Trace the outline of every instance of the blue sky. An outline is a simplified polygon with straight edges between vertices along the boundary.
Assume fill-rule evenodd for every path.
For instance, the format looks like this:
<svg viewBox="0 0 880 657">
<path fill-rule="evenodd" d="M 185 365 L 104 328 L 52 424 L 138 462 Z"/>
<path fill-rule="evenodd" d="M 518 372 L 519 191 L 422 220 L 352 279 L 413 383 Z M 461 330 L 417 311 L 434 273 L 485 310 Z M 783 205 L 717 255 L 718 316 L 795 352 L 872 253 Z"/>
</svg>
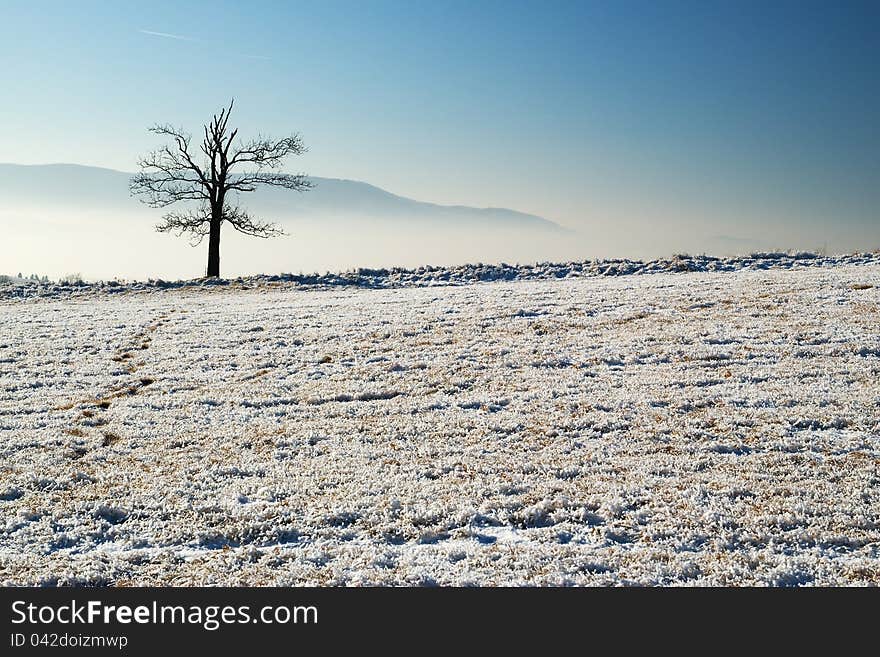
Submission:
<svg viewBox="0 0 880 657">
<path fill-rule="evenodd" d="M 27 163 L 70 162 L 133 170 L 136 157 L 156 144 L 144 128 L 158 121 L 196 128 L 233 95 L 242 132 L 301 133 L 311 151 L 289 168 L 319 175 L 364 180 L 402 195 L 435 202 L 508 207 L 535 213 L 596 236 L 608 235 L 607 252 L 648 252 L 638 239 L 671 248 L 677 238 L 704 236 L 707 251 L 722 249 L 721 242 L 792 244 L 819 246 L 847 234 L 846 248 L 880 246 L 880 3 L 744 2 L 203 2 L 52 2 L 4 0 L 0 30 L 0 71 L 4 100 L 0 109 L 0 161 Z"/>
</svg>

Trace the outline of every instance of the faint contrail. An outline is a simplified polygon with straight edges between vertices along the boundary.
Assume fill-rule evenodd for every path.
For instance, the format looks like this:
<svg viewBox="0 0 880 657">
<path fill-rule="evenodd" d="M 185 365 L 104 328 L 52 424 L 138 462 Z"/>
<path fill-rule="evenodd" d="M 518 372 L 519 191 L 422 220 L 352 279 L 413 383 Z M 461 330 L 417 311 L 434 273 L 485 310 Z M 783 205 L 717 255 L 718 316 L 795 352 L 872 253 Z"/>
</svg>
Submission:
<svg viewBox="0 0 880 657">
<path fill-rule="evenodd" d="M 142 29 L 139 29 L 138 32 L 147 35 L 176 40 L 198 43 L 203 43 L 201 40 L 190 37 L 168 33 Z M 245 54 L 240 56 L 248 59 L 263 60 L 270 60 L 271 57 L 260 55 Z"/>
<path fill-rule="evenodd" d="M 178 40 L 185 41 L 193 42 L 197 42 L 198 40 L 189 37 L 167 33 L 148 30 L 140 29 L 139 32 L 144 34 L 149 35 Z"/>
</svg>

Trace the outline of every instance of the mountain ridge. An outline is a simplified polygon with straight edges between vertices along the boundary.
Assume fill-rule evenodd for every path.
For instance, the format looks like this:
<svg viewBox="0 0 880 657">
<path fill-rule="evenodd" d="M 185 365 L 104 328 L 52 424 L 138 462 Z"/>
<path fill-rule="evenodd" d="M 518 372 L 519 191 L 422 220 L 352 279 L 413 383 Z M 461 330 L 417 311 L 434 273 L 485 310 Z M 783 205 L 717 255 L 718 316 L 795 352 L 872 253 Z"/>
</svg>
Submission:
<svg viewBox="0 0 880 657">
<path fill-rule="evenodd" d="M 247 196 L 261 212 L 283 212 L 289 219 L 298 216 L 336 216 L 346 213 L 359 217 L 364 215 L 387 220 L 406 218 L 427 222 L 448 221 L 454 224 L 481 223 L 535 229 L 559 233 L 571 233 L 570 229 L 544 217 L 503 207 L 478 207 L 459 204 L 451 205 L 422 201 L 399 195 L 367 182 L 353 179 L 310 176 L 316 187 L 304 194 L 293 194 L 287 189 L 263 188 Z M 127 183 L 132 173 L 106 167 L 69 163 L 23 164 L 3 162 L 0 166 L 0 192 L 3 198 L 32 204 L 56 201 L 64 203 L 94 201 L 96 206 L 131 204 L 131 209 L 135 208 Z M 110 178 L 118 179 L 118 183 L 110 183 Z M 29 176 L 29 181 L 22 176 L 26 171 Z M 67 172 L 63 179 L 60 172 Z"/>
</svg>

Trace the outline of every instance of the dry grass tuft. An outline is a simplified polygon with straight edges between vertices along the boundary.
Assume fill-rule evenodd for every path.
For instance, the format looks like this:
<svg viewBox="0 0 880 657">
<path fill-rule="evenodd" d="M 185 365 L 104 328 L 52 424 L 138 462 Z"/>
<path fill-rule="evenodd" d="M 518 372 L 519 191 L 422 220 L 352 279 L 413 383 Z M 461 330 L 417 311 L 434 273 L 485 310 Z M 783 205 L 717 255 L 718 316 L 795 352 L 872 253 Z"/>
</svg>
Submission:
<svg viewBox="0 0 880 657">
<path fill-rule="evenodd" d="M 111 446 L 122 439 L 120 436 L 111 431 L 103 431 L 103 437 L 102 446 L 107 447 Z"/>
</svg>

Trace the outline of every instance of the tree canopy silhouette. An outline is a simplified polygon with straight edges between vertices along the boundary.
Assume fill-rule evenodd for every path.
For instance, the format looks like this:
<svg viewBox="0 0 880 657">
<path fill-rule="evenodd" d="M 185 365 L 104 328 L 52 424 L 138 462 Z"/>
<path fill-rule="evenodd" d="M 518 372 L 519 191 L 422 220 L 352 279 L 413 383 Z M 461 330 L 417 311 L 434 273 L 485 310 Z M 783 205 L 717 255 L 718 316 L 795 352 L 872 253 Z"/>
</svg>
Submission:
<svg viewBox="0 0 880 657">
<path fill-rule="evenodd" d="M 278 171 L 286 157 L 305 153 L 306 149 L 299 134 L 277 139 L 260 136 L 249 141 L 238 140 L 238 130 L 227 127 L 234 100 L 204 127 L 204 139 L 196 151 L 192 146 L 192 137 L 181 129 L 165 124 L 150 128 L 151 133 L 170 138 L 170 143 L 138 160 L 141 171 L 130 180 L 130 191 L 150 207 L 163 208 L 179 202 L 194 202 L 199 206 L 167 213 L 156 227 L 158 231 L 192 235 L 192 246 L 200 244 L 204 237 L 208 236 L 208 256 L 206 276 L 220 276 L 220 234 L 222 225 L 227 222 L 237 231 L 256 237 L 266 238 L 284 234 L 276 224 L 254 218 L 237 203 L 240 194 L 255 191 L 260 185 L 280 187 L 302 192 L 311 188 L 312 184 L 304 174 L 286 174 Z"/>
</svg>

